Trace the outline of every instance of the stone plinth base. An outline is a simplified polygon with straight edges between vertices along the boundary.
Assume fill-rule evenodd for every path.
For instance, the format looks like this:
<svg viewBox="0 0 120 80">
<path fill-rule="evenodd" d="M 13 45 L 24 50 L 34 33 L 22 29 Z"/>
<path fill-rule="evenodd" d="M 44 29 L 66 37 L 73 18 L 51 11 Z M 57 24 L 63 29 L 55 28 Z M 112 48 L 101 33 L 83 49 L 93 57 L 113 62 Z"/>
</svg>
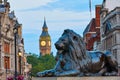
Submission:
<svg viewBox="0 0 120 80">
<path fill-rule="evenodd" d="M 36 77 L 38 78 L 32 78 L 32 80 L 120 80 L 120 77 L 116 76 L 109 76 L 105 77 L 41 77 L 43 78 L 39 77 L 40 78 Z"/>
</svg>

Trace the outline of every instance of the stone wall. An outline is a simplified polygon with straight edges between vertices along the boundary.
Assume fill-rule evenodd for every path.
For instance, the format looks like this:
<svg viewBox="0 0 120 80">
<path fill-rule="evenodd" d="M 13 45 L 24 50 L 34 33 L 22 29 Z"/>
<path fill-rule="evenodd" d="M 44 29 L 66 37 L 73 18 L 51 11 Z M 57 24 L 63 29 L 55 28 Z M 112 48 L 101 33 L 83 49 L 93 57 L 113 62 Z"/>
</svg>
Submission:
<svg viewBox="0 0 120 80">
<path fill-rule="evenodd" d="M 106 77 L 44 77 L 40 78 L 42 77 L 38 78 L 32 78 L 32 80 L 120 80 L 120 77 L 108 76 Z"/>
</svg>

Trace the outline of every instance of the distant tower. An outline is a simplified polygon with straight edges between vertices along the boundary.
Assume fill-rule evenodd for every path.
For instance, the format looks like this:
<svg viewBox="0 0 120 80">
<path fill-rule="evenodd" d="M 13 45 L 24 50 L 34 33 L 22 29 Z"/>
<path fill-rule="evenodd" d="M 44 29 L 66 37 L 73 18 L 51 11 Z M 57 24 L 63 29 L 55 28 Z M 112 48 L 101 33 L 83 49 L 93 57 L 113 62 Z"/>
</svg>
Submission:
<svg viewBox="0 0 120 80">
<path fill-rule="evenodd" d="M 43 56 L 47 54 L 50 54 L 51 52 L 51 38 L 48 32 L 48 26 L 47 28 L 45 17 L 44 19 L 44 23 L 42 28 L 42 32 L 40 36 L 39 43 L 39 45 L 40 49 L 39 47 L 40 51 L 40 55 Z"/>
</svg>

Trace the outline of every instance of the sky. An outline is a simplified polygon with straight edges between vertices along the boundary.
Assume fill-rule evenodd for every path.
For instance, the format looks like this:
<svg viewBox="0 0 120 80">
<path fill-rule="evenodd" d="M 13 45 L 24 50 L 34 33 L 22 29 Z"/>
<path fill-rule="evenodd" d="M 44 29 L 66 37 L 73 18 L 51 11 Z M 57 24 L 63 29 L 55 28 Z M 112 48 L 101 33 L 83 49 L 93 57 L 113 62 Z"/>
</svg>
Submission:
<svg viewBox="0 0 120 80">
<path fill-rule="evenodd" d="M 71 29 L 82 36 L 84 30 L 90 21 L 92 17 L 93 18 L 95 14 L 95 5 L 102 4 L 102 1 L 104 0 L 91 0 L 92 6 L 92 16 L 90 16 L 89 7 L 89 0 L 8 0 L 9 3 L 10 1 L 11 11 L 15 10 L 14 11 L 16 16 L 20 24 L 21 23 L 23 26 L 23 33 L 25 52 L 27 53 L 32 52 L 30 53 L 34 53 L 38 55 L 39 55 L 39 38 L 41 34 L 42 30 L 42 28 L 44 21 L 44 16 L 46 19 L 46 21 L 50 36 L 51 36 L 52 44 L 52 48 L 51 50 L 55 56 L 56 54 L 56 50 L 54 44 L 59 38 L 65 29 Z"/>
</svg>

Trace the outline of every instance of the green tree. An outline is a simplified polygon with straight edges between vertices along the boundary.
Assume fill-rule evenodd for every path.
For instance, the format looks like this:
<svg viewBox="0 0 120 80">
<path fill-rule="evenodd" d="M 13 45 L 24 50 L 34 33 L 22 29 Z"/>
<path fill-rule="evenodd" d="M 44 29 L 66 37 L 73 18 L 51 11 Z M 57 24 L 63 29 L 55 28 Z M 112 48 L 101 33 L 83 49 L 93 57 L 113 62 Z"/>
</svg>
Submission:
<svg viewBox="0 0 120 80">
<path fill-rule="evenodd" d="M 42 71 L 46 70 L 51 69 L 55 66 L 56 62 L 54 56 L 52 55 L 44 55 L 46 56 L 41 56 L 39 59 L 40 63 L 37 65 L 41 66 L 40 72 L 41 71 Z"/>
<path fill-rule="evenodd" d="M 32 76 L 36 76 L 36 73 L 39 72 L 50 69 L 54 68 L 55 64 L 56 64 L 55 57 L 52 55 L 47 55 L 38 57 L 38 56 L 34 54 L 29 54 L 31 55 L 27 57 L 27 60 L 29 64 L 32 64 L 32 68 L 31 73 L 32 71 Z"/>
<path fill-rule="evenodd" d="M 30 64 L 32 64 L 32 66 L 35 65 L 37 65 L 39 61 L 38 58 L 39 57 L 35 54 L 29 53 L 29 56 L 27 56 L 27 62 Z"/>
</svg>

